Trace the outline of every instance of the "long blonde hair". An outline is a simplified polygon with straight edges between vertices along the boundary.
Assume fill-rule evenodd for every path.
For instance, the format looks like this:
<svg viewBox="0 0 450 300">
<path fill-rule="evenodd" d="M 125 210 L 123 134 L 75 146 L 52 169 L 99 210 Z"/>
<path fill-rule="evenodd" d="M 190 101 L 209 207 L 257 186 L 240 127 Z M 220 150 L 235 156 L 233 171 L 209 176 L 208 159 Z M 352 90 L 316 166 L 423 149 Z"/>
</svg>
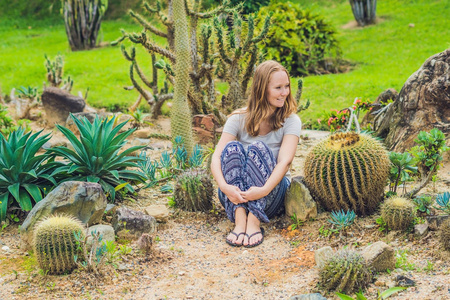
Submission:
<svg viewBox="0 0 450 300">
<path fill-rule="evenodd" d="M 269 60 L 262 63 L 256 68 L 251 88 L 250 89 L 250 95 L 248 99 L 247 106 L 243 111 L 247 114 L 245 122 L 245 127 L 248 133 L 252 136 L 258 136 L 262 121 L 268 119 L 271 131 L 281 128 L 286 118 L 293 113 L 296 112 L 296 103 L 292 95 L 291 89 L 282 108 L 277 108 L 273 114 L 271 114 L 271 107 L 267 97 L 268 82 L 269 83 L 273 73 L 279 71 L 284 71 L 287 75 L 290 83 L 290 77 L 288 72 L 282 65 L 277 62 L 272 60 Z"/>
</svg>

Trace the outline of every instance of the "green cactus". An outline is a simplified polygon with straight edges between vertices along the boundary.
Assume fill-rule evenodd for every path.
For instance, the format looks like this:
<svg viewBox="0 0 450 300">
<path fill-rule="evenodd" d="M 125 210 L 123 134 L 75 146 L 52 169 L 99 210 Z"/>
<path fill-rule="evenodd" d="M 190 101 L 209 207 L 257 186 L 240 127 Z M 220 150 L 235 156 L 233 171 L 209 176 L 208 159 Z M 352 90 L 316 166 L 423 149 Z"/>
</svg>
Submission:
<svg viewBox="0 0 450 300">
<path fill-rule="evenodd" d="M 397 197 L 394 196 L 385 200 L 381 207 L 381 215 L 386 224 L 389 229 L 396 230 L 405 230 L 409 228 L 413 223 L 416 215 L 414 203 L 407 198 Z"/>
<path fill-rule="evenodd" d="M 318 144 L 308 153 L 305 163 L 305 181 L 313 196 L 327 211 L 338 210 L 353 210 L 359 215 L 367 215 L 374 211 L 381 201 L 389 173 L 390 164 L 387 152 L 381 143 L 369 135 L 351 132 L 333 134 Z"/>
<path fill-rule="evenodd" d="M 349 293 L 363 289 L 371 282 L 372 277 L 372 273 L 361 254 L 354 251 L 344 249 L 337 252 L 337 253 L 326 261 L 319 273 L 320 279 L 320 285 L 325 289 L 329 291 L 339 291 L 345 293 Z"/>
<path fill-rule="evenodd" d="M 199 211 L 206 212 L 212 209 L 212 197 L 214 194 L 214 190 L 211 177 L 204 169 L 191 169 L 177 176 L 176 183 L 174 189 L 174 199 L 176 206 L 184 210 L 191 211 Z"/>
<path fill-rule="evenodd" d="M 62 274 L 72 271 L 76 266 L 74 258 L 78 253 L 78 249 L 74 233 L 79 231 L 84 238 L 83 226 L 80 221 L 72 217 L 64 216 L 51 216 L 36 225 L 34 232 L 34 249 L 37 259 L 40 268 L 52 274 Z"/>
<path fill-rule="evenodd" d="M 450 251 L 450 220 L 448 220 L 442 224 L 442 227 L 440 231 L 440 239 L 441 243 L 445 250 Z"/>
<path fill-rule="evenodd" d="M 305 104 L 305 105 L 300 104 L 300 100 L 302 95 L 303 87 L 303 80 L 301 77 L 298 81 L 298 88 L 296 93 L 295 98 L 297 105 L 297 113 L 298 113 L 309 108 L 310 104 L 310 102 L 309 98 Z"/>
</svg>

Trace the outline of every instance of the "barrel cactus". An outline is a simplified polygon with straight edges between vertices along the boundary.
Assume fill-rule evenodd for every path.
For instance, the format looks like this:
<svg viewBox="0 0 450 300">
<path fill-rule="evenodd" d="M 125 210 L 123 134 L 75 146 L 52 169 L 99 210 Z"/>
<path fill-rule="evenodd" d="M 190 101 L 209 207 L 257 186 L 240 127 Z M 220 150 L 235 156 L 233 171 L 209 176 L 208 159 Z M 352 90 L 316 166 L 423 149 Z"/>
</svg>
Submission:
<svg viewBox="0 0 450 300">
<path fill-rule="evenodd" d="M 381 207 L 381 215 L 386 224 L 389 229 L 396 230 L 405 230 L 409 228 L 413 224 L 416 214 L 415 210 L 415 206 L 412 201 L 406 198 L 400 197 L 392 197 L 385 200 Z"/>
<path fill-rule="evenodd" d="M 440 234 L 440 239 L 441 243 L 445 250 L 450 251 L 450 220 L 449 220 L 445 222 L 444 222 L 441 229 Z"/>
<path fill-rule="evenodd" d="M 212 209 L 212 198 L 214 194 L 214 190 L 211 177 L 204 169 L 190 169 L 177 177 L 174 189 L 174 201 L 176 206 L 184 210 L 191 211 L 201 211 L 205 212 Z"/>
<path fill-rule="evenodd" d="M 78 253 L 78 247 L 76 242 L 75 233 L 79 232 L 84 240 L 84 232 L 82 223 L 78 220 L 72 217 L 64 216 L 51 216 L 36 225 L 34 232 L 34 249 L 37 259 L 40 268 L 52 274 L 62 274 L 72 271 L 76 266 L 74 258 Z"/>
<path fill-rule="evenodd" d="M 349 293 L 363 289 L 372 281 L 372 273 L 370 269 L 367 265 L 362 255 L 352 250 L 343 249 L 338 251 L 337 253 L 326 261 L 319 274 L 320 278 L 320 285 L 325 289 L 329 291 L 336 290 L 345 293 Z"/>
<path fill-rule="evenodd" d="M 389 174 L 390 164 L 387 151 L 381 143 L 368 134 L 351 132 L 333 134 L 315 146 L 307 156 L 305 164 L 305 181 L 314 198 L 328 211 L 353 210 L 359 215 L 367 215 L 374 211 L 381 201 Z"/>
</svg>

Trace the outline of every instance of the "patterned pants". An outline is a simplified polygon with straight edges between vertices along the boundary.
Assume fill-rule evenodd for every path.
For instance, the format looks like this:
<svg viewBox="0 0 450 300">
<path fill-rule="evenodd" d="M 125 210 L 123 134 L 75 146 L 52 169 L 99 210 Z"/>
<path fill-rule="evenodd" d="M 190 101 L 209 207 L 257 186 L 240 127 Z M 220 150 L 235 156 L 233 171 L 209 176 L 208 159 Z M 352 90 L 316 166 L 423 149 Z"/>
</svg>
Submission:
<svg viewBox="0 0 450 300">
<path fill-rule="evenodd" d="M 248 146 L 247 152 L 240 142 L 232 141 L 227 144 L 222 152 L 221 159 L 222 173 L 227 183 L 238 187 L 241 191 L 245 191 L 253 186 L 262 187 L 270 176 L 276 164 L 276 160 L 270 148 L 264 142 L 256 142 Z M 250 212 L 257 217 L 260 221 L 268 223 L 270 218 L 282 212 L 284 208 L 284 199 L 286 191 L 290 184 L 289 178 L 284 177 L 278 185 L 266 196 L 260 199 L 242 203 L 237 205 L 231 202 L 225 194 L 219 189 L 218 194 L 220 201 L 224 208 L 230 221 L 235 222 L 235 210 L 239 207 L 245 208 L 247 212 Z"/>
</svg>

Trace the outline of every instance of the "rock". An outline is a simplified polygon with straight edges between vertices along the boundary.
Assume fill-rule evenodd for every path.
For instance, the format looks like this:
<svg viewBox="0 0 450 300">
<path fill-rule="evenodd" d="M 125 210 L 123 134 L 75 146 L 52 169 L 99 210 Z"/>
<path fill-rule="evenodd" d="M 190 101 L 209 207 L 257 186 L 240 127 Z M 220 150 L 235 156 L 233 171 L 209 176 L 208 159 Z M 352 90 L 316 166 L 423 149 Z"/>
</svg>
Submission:
<svg viewBox="0 0 450 300">
<path fill-rule="evenodd" d="M 317 206 L 303 180 L 304 177 L 298 176 L 293 178 L 290 186 L 286 194 L 285 200 L 285 204 L 286 214 L 290 216 L 296 215 L 297 219 L 305 221 L 311 218 L 317 217 Z"/>
<path fill-rule="evenodd" d="M 148 128 L 142 128 L 144 129 L 139 129 L 135 131 L 134 131 L 133 135 L 138 138 L 143 139 L 147 139 L 150 135 L 152 133 L 150 129 Z"/>
<path fill-rule="evenodd" d="M 426 60 L 419 70 L 410 76 L 402 88 L 397 99 L 392 103 L 381 113 L 376 116 L 374 123 L 374 130 L 377 136 L 384 138 L 384 142 L 390 150 L 400 152 L 410 148 L 415 145 L 414 141 L 420 131 L 429 131 L 433 128 L 437 127 L 446 135 L 448 140 L 450 136 L 450 120 L 448 116 L 450 115 L 450 76 L 448 76 L 450 70 L 450 49 L 447 49 L 442 52 L 432 56 Z"/>
<path fill-rule="evenodd" d="M 149 206 L 144 209 L 147 214 L 153 217 L 159 222 L 167 222 L 168 219 L 170 215 L 168 208 L 164 205 L 152 205 L 150 206 Z"/>
<path fill-rule="evenodd" d="M 383 106 L 386 106 L 390 100 L 395 101 L 398 97 L 398 92 L 394 89 L 390 88 L 380 93 L 375 102 L 371 105 L 372 109 L 367 112 L 364 116 L 361 122 L 361 127 L 365 127 L 374 122 L 375 116 L 379 113 Z"/>
<path fill-rule="evenodd" d="M 306 294 L 293 296 L 288 300 L 326 300 L 328 299 L 322 296 L 322 295 L 318 293 L 313 293 L 315 294 Z"/>
<path fill-rule="evenodd" d="M 4 246 L 0 249 L 2 249 L 2 251 L 9 253 L 11 250 L 8 246 Z"/>
<path fill-rule="evenodd" d="M 64 214 L 75 217 L 85 224 L 92 225 L 100 222 L 106 207 L 106 198 L 101 187 L 98 183 L 93 183 L 72 181 L 68 181 L 60 184 L 35 206 L 30 212 L 20 228 L 21 237 L 27 249 L 31 245 L 34 225 L 42 219 L 54 214 Z"/>
<path fill-rule="evenodd" d="M 149 144 L 150 143 L 150 139 L 134 138 L 133 140 L 132 138 L 130 145 L 131 147 L 138 146 L 145 146 Z"/>
<path fill-rule="evenodd" d="M 415 284 L 417 283 L 413 280 L 403 275 L 398 275 L 396 278 L 396 280 L 397 286 L 404 287 L 409 287 L 417 285 Z"/>
<path fill-rule="evenodd" d="M 379 272 L 383 272 L 388 269 L 393 270 L 395 267 L 395 261 L 396 263 L 395 257 L 394 250 L 389 246 L 385 243 L 381 241 L 379 241 L 370 245 L 363 249 L 361 253 L 367 262 L 370 267 L 375 271 Z"/>
<path fill-rule="evenodd" d="M 124 207 L 122 207 L 117 209 L 116 213 L 112 220 L 112 224 L 117 235 L 129 238 L 133 238 L 137 239 L 144 233 L 153 234 L 156 230 L 156 219 L 139 211 L 137 211 Z"/>
<path fill-rule="evenodd" d="M 105 214 L 114 214 L 117 208 L 117 206 L 115 204 L 109 203 L 106 206 L 105 210 Z"/>
<path fill-rule="evenodd" d="M 64 90 L 54 87 L 46 87 L 43 92 L 41 98 L 44 109 L 46 113 L 46 117 L 49 125 L 53 125 L 54 123 L 65 124 L 70 112 L 71 113 L 75 113 L 82 112 L 86 104 L 84 99 L 80 97 L 75 96 Z"/>
<path fill-rule="evenodd" d="M 53 136 L 50 140 L 42 145 L 42 149 L 48 150 L 48 149 L 56 147 L 61 146 L 67 147 L 70 143 L 67 138 L 63 137 L 57 137 Z"/>
<path fill-rule="evenodd" d="M 316 264 L 319 268 L 322 268 L 325 264 L 326 261 L 334 255 L 334 252 L 330 246 L 326 246 L 319 249 L 314 252 L 314 256 Z"/>
<path fill-rule="evenodd" d="M 100 224 L 98 225 L 90 226 L 87 231 L 88 235 L 90 235 L 95 232 L 101 234 L 102 236 L 102 242 L 105 241 L 115 241 L 115 234 L 114 229 L 113 227 L 109 225 Z M 93 240 L 92 236 L 87 237 L 87 245 L 91 247 Z"/>
<path fill-rule="evenodd" d="M 420 239 L 425 236 L 428 232 L 428 224 L 418 224 L 414 226 L 414 234 L 416 238 Z"/>
<path fill-rule="evenodd" d="M 436 215 L 434 216 L 427 216 L 426 219 L 430 230 L 438 230 L 441 226 L 446 220 L 450 219 L 450 215 Z"/>
</svg>

